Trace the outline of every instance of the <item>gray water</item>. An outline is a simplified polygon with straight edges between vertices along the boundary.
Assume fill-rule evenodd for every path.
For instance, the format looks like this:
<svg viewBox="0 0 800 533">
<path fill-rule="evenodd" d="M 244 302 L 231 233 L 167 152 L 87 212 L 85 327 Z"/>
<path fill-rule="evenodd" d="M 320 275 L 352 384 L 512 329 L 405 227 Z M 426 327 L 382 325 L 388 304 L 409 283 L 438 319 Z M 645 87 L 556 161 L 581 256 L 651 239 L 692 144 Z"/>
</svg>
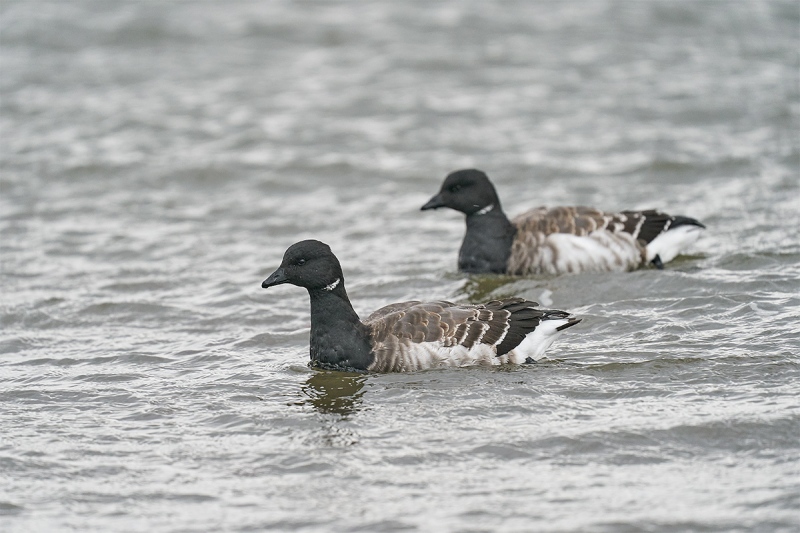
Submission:
<svg viewBox="0 0 800 533">
<path fill-rule="evenodd" d="M 0 215 L 2 282 L 0 361 L 0 530 L 5 531 L 187 532 L 192 531 L 798 531 L 800 524 L 800 6 L 797 2 L 254 2 L 4 1 L 0 6 Z M 327 241 L 342 261 L 353 305 L 362 316 L 390 302 L 421 298 L 476 302 L 514 294 L 574 312 L 584 321 L 563 335 L 540 364 L 508 368 L 467 368 L 392 375 L 350 375 L 308 369 L 308 297 L 298 287 L 259 288 L 289 245 L 306 237 Z M 470 277 L 455 272 L 464 221 L 455 212 L 418 212 L 448 171 L 472 166 L 489 172 L 510 215 L 540 205 L 586 204 L 608 209 L 657 208 L 702 219 L 709 228 L 691 250 L 662 271 L 530 278 Z"/>
</svg>

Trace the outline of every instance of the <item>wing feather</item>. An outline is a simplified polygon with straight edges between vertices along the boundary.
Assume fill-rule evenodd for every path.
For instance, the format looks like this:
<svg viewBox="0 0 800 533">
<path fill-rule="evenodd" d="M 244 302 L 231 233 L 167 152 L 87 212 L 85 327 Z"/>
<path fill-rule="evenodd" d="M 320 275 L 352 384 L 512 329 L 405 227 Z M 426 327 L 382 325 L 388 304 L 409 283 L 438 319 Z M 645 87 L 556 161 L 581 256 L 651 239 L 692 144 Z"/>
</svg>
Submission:
<svg viewBox="0 0 800 533">
<path fill-rule="evenodd" d="M 700 222 L 692 218 L 680 216 L 673 216 L 654 209 L 635 211 L 628 210 L 616 213 L 604 212 L 594 208 L 583 206 L 562 206 L 551 208 L 541 207 L 530 210 L 514 218 L 512 222 L 518 231 L 548 235 L 555 233 L 566 233 L 578 236 L 584 236 L 598 230 L 606 230 L 613 233 L 626 232 L 646 244 L 650 242 L 663 232 L 675 227 L 689 224 L 704 227 Z"/>
<path fill-rule="evenodd" d="M 536 309 L 537 303 L 519 298 L 510 298 L 479 305 L 460 305 L 445 301 L 433 302 L 405 302 L 386 307 L 373 313 L 365 322 L 373 331 L 373 341 L 377 343 L 395 342 L 401 340 L 412 343 L 439 342 L 442 347 L 462 346 L 468 350 L 481 343 L 495 348 L 497 355 L 503 355 L 518 346 L 529 332 L 534 330 L 542 320 L 559 313 L 558 318 L 568 313 Z"/>
</svg>

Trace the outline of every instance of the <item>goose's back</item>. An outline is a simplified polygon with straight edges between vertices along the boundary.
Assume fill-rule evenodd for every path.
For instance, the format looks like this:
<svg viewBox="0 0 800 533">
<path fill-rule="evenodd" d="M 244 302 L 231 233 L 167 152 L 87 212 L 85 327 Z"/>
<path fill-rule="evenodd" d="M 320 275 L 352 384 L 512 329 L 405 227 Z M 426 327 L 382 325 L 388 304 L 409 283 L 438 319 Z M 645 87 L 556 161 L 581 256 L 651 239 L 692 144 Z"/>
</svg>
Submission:
<svg viewBox="0 0 800 533">
<path fill-rule="evenodd" d="M 517 231 L 514 240 L 508 266 L 508 273 L 519 275 L 543 273 L 551 274 L 633 270 L 641 265 L 644 259 L 644 246 L 647 241 L 643 239 L 642 229 L 651 227 L 645 223 L 656 211 L 608 213 L 594 208 L 581 206 L 551 208 L 541 207 L 526 212 L 514 218 L 512 222 Z"/>
<path fill-rule="evenodd" d="M 534 309 L 535 303 L 519 298 L 511 298 L 478 305 L 461 305 L 446 301 L 426 302 L 415 301 L 392 304 L 373 313 L 364 322 L 371 330 L 371 341 L 375 358 L 369 370 L 380 372 L 409 371 L 446 366 L 488 365 L 525 362 L 528 354 L 513 350 L 544 320 L 556 320 L 560 324 L 568 322 L 568 312 Z"/>
</svg>

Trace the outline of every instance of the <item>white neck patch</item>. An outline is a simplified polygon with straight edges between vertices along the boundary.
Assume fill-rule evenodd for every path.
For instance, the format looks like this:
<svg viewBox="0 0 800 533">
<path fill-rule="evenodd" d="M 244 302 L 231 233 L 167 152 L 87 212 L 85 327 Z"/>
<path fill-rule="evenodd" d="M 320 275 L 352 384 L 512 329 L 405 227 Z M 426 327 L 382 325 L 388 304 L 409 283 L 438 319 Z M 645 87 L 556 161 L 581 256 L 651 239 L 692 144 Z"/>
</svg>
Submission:
<svg viewBox="0 0 800 533">
<path fill-rule="evenodd" d="M 494 204 L 489 204 L 489 205 L 481 209 L 474 214 L 478 215 L 483 215 L 493 210 L 494 206 Z"/>
<path fill-rule="evenodd" d="M 327 291 L 331 291 L 335 289 L 341 281 L 338 277 L 335 281 L 328 285 L 323 288 L 323 290 Z"/>
</svg>

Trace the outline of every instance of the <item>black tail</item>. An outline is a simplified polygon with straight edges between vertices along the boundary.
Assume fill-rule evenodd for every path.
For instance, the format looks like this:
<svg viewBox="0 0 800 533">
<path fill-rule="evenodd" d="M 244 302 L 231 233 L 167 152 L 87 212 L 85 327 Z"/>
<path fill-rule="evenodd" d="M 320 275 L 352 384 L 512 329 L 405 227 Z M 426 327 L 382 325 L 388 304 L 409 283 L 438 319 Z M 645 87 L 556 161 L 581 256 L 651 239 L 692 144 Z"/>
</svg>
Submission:
<svg viewBox="0 0 800 533">
<path fill-rule="evenodd" d="M 670 228 L 686 225 L 692 225 L 700 227 L 705 229 L 705 225 L 693 218 L 682 216 L 675 216 L 671 218 L 673 218 L 673 222 Z"/>
<path fill-rule="evenodd" d="M 648 210 L 639 212 L 624 212 L 622 213 L 634 217 L 637 215 L 645 217 L 642 223 L 636 238 L 646 244 L 650 243 L 660 234 L 673 228 L 686 225 L 692 225 L 705 228 L 703 224 L 697 220 L 689 217 L 681 216 L 672 216 L 656 210 Z"/>
<path fill-rule="evenodd" d="M 581 319 L 572 318 L 568 323 L 563 325 L 556 328 L 556 331 L 562 331 L 575 325 L 581 322 Z"/>
</svg>

